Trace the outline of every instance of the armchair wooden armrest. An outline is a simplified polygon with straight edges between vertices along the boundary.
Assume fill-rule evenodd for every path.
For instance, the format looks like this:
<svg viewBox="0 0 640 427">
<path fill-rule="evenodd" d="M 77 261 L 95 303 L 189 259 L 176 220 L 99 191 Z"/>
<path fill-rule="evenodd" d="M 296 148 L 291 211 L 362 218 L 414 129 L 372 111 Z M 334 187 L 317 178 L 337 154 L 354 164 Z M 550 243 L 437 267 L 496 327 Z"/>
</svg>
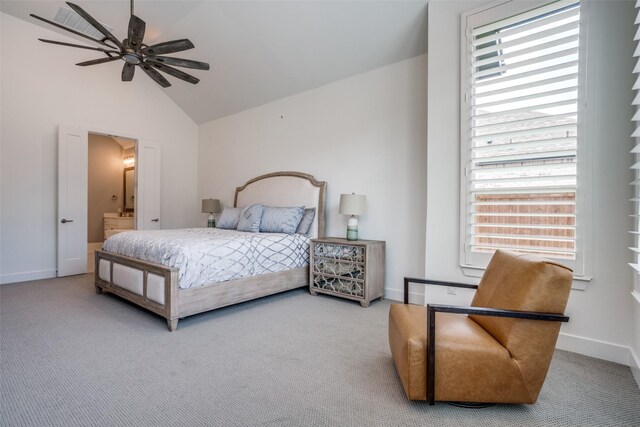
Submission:
<svg viewBox="0 0 640 427">
<path fill-rule="evenodd" d="M 408 304 L 409 290 L 409 284 L 412 283 L 430 285 L 437 285 L 442 286 L 463 288 L 472 289 L 477 289 L 479 285 L 469 284 L 465 284 L 453 282 L 440 281 L 425 279 L 405 277 L 404 280 L 404 304 Z"/>
<path fill-rule="evenodd" d="M 519 311 L 481 307 L 459 306 L 432 304 L 427 304 L 427 334 L 428 338 L 427 351 L 427 397 L 429 405 L 435 405 L 435 341 L 436 337 L 435 326 L 436 312 L 442 312 L 460 314 L 469 314 L 481 316 L 490 316 L 532 320 L 568 322 L 570 318 L 561 314 L 523 311 Z"/>
</svg>

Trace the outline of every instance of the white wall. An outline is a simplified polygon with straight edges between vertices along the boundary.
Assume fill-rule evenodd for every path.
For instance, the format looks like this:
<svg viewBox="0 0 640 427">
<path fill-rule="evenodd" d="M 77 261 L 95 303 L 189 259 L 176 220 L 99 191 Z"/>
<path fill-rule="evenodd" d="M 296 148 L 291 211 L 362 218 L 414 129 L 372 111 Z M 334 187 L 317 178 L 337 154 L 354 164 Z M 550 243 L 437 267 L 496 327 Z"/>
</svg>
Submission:
<svg viewBox="0 0 640 427">
<path fill-rule="evenodd" d="M 640 384 L 640 300 L 636 300 L 633 305 L 633 327 L 632 352 L 631 359 L 629 365 L 631 366 L 633 374 L 636 380 L 637 384 Z"/>
<path fill-rule="evenodd" d="M 424 230 L 426 174 L 425 169 L 426 143 L 426 55 L 418 57 L 346 79 L 247 111 L 201 125 L 199 132 L 198 190 L 200 198 L 217 197 L 227 204 L 232 205 L 235 187 L 258 175 L 281 170 L 301 171 L 314 175 L 317 179 L 327 181 L 326 234 L 330 236 L 345 236 L 347 217 L 338 214 L 339 194 L 354 192 L 367 195 L 368 213 L 359 220 L 359 234 L 362 239 L 386 240 L 387 244 L 386 280 L 387 296 L 400 297 L 403 275 L 422 275 L 424 268 Z M 207 219 L 204 214 L 201 219 L 203 225 Z"/>
<path fill-rule="evenodd" d="M 134 137 L 160 144 L 163 150 L 162 165 L 161 219 L 163 228 L 195 225 L 199 217 L 196 185 L 197 143 L 197 125 L 164 94 L 145 74 L 138 71 L 133 82 L 126 84 L 119 81 L 122 63 L 118 62 L 88 67 L 76 67 L 74 63 L 101 56 L 84 50 L 44 44 L 36 38 L 66 40 L 61 35 L 3 13 L 0 17 L 1 63 L 1 190 L 0 283 L 56 276 L 56 226 L 57 128 L 59 124 L 81 126 L 93 130 Z"/>
<path fill-rule="evenodd" d="M 631 181 L 629 148 L 631 87 L 633 83 L 630 72 L 633 66 L 629 56 L 633 50 L 630 41 L 633 35 L 632 1 L 591 1 L 592 18 L 589 22 L 589 43 L 596 43 L 591 50 L 594 74 L 587 76 L 594 91 L 592 134 L 594 162 L 592 174 L 594 203 L 593 207 L 592 264 L 590 269 L 593 279 L 584 291 L 572 290 L 566 313 L 572 318 L 563 328 L 558 347 L 589 355 L 629 364 L 633 320 L 631 295 L 632 271 L 626 264 L 631 258 L 628 249 L 632 241 L 627 231 L 631 224 L 629 217 L 631 190 L 627 184 Z M 429 2 L 428 121 L 428 162 L 426 276 L 436 279 L 469 282 L 477 281 L 463 275 L 459 263 L 459 125 L 460 13 L 481 6 L 477 1 L 433 1 Z M 456 299 L 433 290 L 439 302 Z"/>
</svg>

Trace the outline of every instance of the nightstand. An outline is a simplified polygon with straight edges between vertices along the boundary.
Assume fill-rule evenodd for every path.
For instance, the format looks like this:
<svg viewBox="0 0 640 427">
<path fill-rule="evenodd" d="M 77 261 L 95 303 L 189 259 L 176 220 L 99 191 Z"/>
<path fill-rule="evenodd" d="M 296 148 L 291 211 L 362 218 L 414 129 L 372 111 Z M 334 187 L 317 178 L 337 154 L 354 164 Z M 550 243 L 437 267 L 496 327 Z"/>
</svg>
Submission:
<svg viewBox="0 0 640 427">
<path fill-rule="evenodd" d="M 321 293 L 333 295 L 344 298 L 359 301 L 362 307 L 368 307 L 371 300 L 383 298 L 385 277 L 385 241 L 361 240 L 352 241 L 342 238 L 328 238 L 312 239 L 310 249 L 310 293 L 314 295 Z"/>
</svg>

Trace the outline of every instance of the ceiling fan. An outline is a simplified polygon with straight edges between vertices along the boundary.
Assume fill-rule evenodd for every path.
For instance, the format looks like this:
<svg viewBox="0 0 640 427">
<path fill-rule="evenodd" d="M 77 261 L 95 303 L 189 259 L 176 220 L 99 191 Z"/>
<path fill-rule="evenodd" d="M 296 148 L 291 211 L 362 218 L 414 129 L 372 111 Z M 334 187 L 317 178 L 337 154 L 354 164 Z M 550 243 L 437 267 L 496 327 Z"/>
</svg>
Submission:
<svg viewBox="0 0 640 427">
<path fill-rule="evenodd" d="M 166 56 L 162 55 L 188 50 L 195 47 L 189 39 L 182 39 L 165 42 L 149 46 L 143 42 L 146 26 L 145 22 L 134 14 L 134 2 L 131 0 L 131 16 L 129 21 L 127 38 L 120 41 L 102 25 L 78 5 L 67 1 L 68 6 L 73 10 L 105 37 L 98 39 L 57 23 L 32 14 L 30 16 L 59 28 L 90 40 L 104 47 L 95 47 L 43 39 L 38 39 L 42 42 L 97 51 L 104 53 L 106 57 L 78 63 L 77 66 L 90 66 L 114 61 L 122 59 L 125 63 L 122 70 L 122 81 L 132 81 L 136 67 L 139 67 L 157 83 L 164 88 L 171 86 L 170 82 L 156 70 L 161 71 L 192 84 L 197 84 L 199 79 L 173 67 L 176 66 L 201 70 L 209 70 L 209 64 L 202 62 Z"/>
</svg>

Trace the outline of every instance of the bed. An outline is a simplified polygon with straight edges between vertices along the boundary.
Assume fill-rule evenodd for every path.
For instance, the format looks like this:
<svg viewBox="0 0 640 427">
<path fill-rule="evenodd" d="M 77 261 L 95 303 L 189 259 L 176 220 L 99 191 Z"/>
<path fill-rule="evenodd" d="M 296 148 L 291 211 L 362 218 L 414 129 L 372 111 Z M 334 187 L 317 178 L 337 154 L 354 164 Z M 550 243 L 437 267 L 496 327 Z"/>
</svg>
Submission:
<svg viewBox="0 0 640 427">
<path fill-rule="evenodd" d="M 181 288 L 179 278 L 189 274 L 181 269 L 104 250 L 96 250 L 95 287 L 98 294 L 107 291 L 166 318 L 169 331 L 176 331 L 179 319 L 218 308 L 309 285 L 308 264 L 290 269 L 217 282 L 200 284 Z M 308 234 L 309 238 L 324 237 L 324 211 L 326 182 L 317 180 L 311 175 L 298 172 L 276 172 L 253 178 L 242 186 L 235 189 L 234 208 L 259 204 L 270 206 L 302 206 L 317 210 Z M 191 233 L 196 234 L 206 233 L 194 229 Z"/>
</svg>

